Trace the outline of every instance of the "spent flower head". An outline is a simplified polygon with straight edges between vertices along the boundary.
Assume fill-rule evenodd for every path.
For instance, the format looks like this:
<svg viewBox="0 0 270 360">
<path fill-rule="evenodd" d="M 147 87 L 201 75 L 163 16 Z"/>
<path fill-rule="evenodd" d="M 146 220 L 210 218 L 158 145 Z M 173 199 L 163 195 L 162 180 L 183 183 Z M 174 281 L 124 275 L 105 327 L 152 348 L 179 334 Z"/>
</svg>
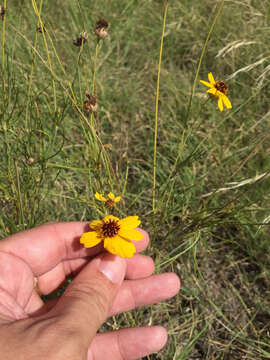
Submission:
<svg viewBox="0 0 270 360">
<path fill-rule="evenodd" d="M 76 46 L 81 47 L 87 40 L 87 34 L 86 32 L 82 32 L 79 37 L 77 37 L 74 41 L 73 39 L 73 44 Z"/>
<path fill-rule="evenodd" d="M 139 241 L 143 239 L 143 234 L 135 229 L 141 223 L 138 216 L 132 216 L 120 219 L 111 215 L 107 215 L 101 220 L 96 220 L 92 221 L 89 225 L 91 231 L 85 233 L 81 235 L 80 242 L 85 248 L 90 248 L 95 246 L 102 242 L 105 249 L 112 254 L 116 254 L 123 258 L 127 257 L 128 258 L 132 257 L 135 253 L 136 249 L 132 241 Z"/>
<path fill-rule="evenodd" d="M 101 20 L 97 21 L 96 26 L 94 31 L 95 35 L 100 39 L 103 39 L 108 36 L 108 33 L 107 29 L 109 25 L 107 21 L 103 19 L 99 19 Z"/>
<path fill-rule="evenodd" d="M 100 201 L 104 202 L 106 207 L 108 208 L 112 207 L 118 202 L 122 199 L 121 198 L 120 196 L 115 197 L 115 196 L 111 191 L 107 196 L 107 198 L 106 198 L 101 194 L 97 192 L 95 194 L 95 198 Z"/>
<path fill-rule="evenodd" d="M 86 100 L 84 102 L 84 110 L 87 111 L 91 111 L 96 112 L 98 107 L 97 96 L 93 94 L 91 94 L 87 91 L 85 92 L 86 98 Z"/>
<path fill-rule="evenodd" d="M 1 4 L 0 7 L 0 15 L 3 21 L 4 18 L 5 13 L 6 15 L 6 10 Z"/>
<path fill-rule="evenodd" d="M 223 102 L 228 110 L 232 108 L 231 102 L 226 95 L 228 93 L 228 89 L 225 83 L 221 81 L 215 81 L 212 73 L 210 72 L 208 75 L 209 82 L 204 81 L 200 80 L 201 83 L 208 87 L 207 93 L 218 99 L 218 106 L 220 111 L 223 111 Z"/>
</svg>

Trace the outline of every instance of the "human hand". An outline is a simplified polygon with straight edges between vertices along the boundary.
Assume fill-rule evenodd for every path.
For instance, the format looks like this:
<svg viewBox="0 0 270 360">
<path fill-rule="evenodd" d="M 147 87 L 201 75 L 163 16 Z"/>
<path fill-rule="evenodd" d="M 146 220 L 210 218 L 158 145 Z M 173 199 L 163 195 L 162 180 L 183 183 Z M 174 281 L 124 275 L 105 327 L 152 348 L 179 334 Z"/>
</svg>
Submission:
<svg viewBox="0 0 270 360">
<path fill-rule="evenodd" d="M 142 306 L 166 299 L 175 295 L 179 289 L 179 280 L 175 274 L 152 275 L 154 267 L 152 259 L 139 253 L 127 260 L 104 252 L 101 244 L 88 250 L 79 244 L 80 235 L 87 229 L 87 224 L 78 222 L 72 223 L 49 223 L 36 228 L 18 233 L 0 241 L 0 358 L 7 360 L 30 360 L 34 359 L 47 360 L 124 360 L 137 359 L 160 349 L 165 345 L 167 338 L 166 330 L 159 326 L 124 329 L 105 333 L 95 334 L 107 317 Z M 60 298 L 44 303 L 35 290 L 34 283 L 37 278 L 40 294 L 48 294 L 57 289 L 71 273 L 77 275 Z M 135 243 L 137 252 L 144 250 L 149 242 L 147 233 L 141 230 L 144 235 L 144 240 Z"/>
</svg>

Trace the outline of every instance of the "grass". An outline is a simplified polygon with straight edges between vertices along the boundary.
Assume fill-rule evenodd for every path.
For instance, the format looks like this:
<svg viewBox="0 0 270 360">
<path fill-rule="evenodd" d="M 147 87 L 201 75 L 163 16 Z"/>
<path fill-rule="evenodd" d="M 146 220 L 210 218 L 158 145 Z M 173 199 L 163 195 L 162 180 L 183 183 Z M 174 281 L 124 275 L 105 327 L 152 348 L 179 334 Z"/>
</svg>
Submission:
<svg viewBox="0 0 270 360">
<path fill-rule="evenodd" d="M 173 271 L 180 275 L 182 283 L 181 293 L 170 301 L 123 315 L 107 321 L 106 328 L 124 327 L 152 323 L 166 326 L 170 335 L 167 347 L 160 353 L 148 359 L 203 359 L 270 359 L 269 326 L 270 316 L 269 175 L 269 119 L 270 8 L 267 1 L 225 1 L 211 34 L 209 33 L 222 2 L 216 0 L 170 1 L 167 14 L 161 66 L 158 65 L 165 2 L 155 0 L 115 2 L 104 0 L 92 3 L 82 0 L 55 1 L 52 5 L 45 1 L 14 1 L 9 4 L 1 25 L 1 140 L 0 183 L 0 237 L 52 220 L 91 220 L 102 214 L 93 198 L 95 191 L 121 193 L 124 199 L 120 209 L 122 214 L 139 215 L 151 236 L 151 244 L 147 252 L 155 259 L 157 272 Z M 233 109 L 220 114 L 216 102 L 207 100 L 204 87 L 194 77 L 206 80 L 210 70 L 217 79 L 226 80 Z M 102 17 L 110 23 L 110 36 L 98 44 L 92 32 L 96 21 Z M 83 113 L 84 92 L 94 90 L 98 97 L 99 108 L 96 115 Z M 88 33 L 88 40 L 80 49 L 72 43 L 84 30 Z M 157 78 L 160 69 L 159 99 L 155 133 L 155 106 Z M 156 155 L 155 187 L 153 192 L 153 160 Z M 35 30 L 44 23 L 46 32 L 40 33 Z"/>
</svg>

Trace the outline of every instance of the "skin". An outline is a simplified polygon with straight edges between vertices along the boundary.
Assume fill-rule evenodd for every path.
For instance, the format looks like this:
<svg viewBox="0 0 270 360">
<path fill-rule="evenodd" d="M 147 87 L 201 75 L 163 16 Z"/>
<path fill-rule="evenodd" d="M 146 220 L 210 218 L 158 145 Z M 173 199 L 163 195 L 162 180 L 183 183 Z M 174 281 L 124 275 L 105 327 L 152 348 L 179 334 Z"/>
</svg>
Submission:
<svg viewBox="0 0 270 360">
<path fill-rule="evenodd" d="M 80 235 L 87 230 L 88 225 L 80 222 L 70 223 L 48 223 L 33 229 L 18 233 L 0 241 L 0 356 L 6 360 L 44 360 L 126 360 L 137 359 L 159 350 L 167 343 L 167 331 L 161 326 L 138 327 L 96 334 L 98 330 L 108 317 L 119 313 L 167 299 L 175 295 L 179 290 L 180 285 L 178 277 L 172 273 L 153 275 L 154 265 L 152 259 L 138 253 L 145 249 L 149 242 L 148 233 L 138 228 L 145 235 L 142 241 L 134 242 L 137 252 L 132 259 L 123 259 L 105 252 L 101 245 L 91 249 L 85 249 L 79 243 Z M 74 279 L 59 299 L 44 303 L 38 294 L 49 294 L 60 286 L 68 275 L 76 275 Z M 38 293 L 35 287 L 35 278 L 38 283 Z"/>
</svg>

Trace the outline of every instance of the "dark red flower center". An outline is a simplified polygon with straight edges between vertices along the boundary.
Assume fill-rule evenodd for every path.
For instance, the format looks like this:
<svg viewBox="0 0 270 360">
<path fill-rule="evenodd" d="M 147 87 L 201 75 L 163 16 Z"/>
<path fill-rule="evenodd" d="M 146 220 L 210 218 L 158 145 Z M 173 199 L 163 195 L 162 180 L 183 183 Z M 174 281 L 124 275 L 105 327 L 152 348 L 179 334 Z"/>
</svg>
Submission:
<svg viewBox="0 0 270 360">
<path fill-rule="evenodd" d="M 221 81 L 217 81 L 214 86 L 217 90 L 226 95 L 228 93 L 228 89 L 225 83 Z"/>
<path fill-rule="evenodd" d="M 107 199 L 105 203 L 105 206 L 108 208 L 113 207 L 115 203 L 114 202 L 113 200 L 109 199 Z"/>
<path fill-rule="evenodd" d="M 120 226 L 116 220 L 113 220 L 111 219 L 106 222 L 103 222 L 102 228 L 103 236 L 106 237 L 113 237 L 117 234 L 120 229 Z"/>
</svg>

